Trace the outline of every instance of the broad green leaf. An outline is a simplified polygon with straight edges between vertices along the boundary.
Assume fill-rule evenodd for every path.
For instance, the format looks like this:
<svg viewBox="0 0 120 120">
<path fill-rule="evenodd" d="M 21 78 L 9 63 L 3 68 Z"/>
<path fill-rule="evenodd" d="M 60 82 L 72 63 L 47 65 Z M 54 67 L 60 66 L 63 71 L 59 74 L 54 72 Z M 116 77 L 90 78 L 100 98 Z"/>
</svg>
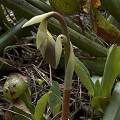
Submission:
<svg viewBox="0 0 120 120">
<path fill-rule="evenodd" d="M 70 54 L 69 59 L 67 65 L 67 67 L 65 73 L 66 71 L 65 76 L 65 81 L 64 86 L 65 84 L 64 89 L 65 90 L 70 90 L 71 88 L 71 82 L 74 70 L 75 62 L 74 52 L 73 51 L 72 45 L 70 42 Z"/>
<path fill-rule="evenodd" d="M 59 111 L 60 113 L 61 103 L 62 105 L 61 101 L 60 97 L 61 99 L 61 95 L 58 82 L 53 82 L 52 87 L 51 85 L 50 91 L 52 91 L 52 93 L 50 94 L 48 102 L 51 110 L 53 114 L 53 116 L 57 114 Z"/>
<path fill-rule="evenodd" d="M 73 14 L 77 11 L 79 10 L 79 1 L 77 0 L 49 0 L 50 4 L 54 9 L 60 13 L 65 14 Z"/>
<path fill-rule="evenodd" d="M 103 120 L 119 120 L 120 118 L 120 82 L 117 82 L 117 83 L 113 92 L 108 106 L 105 111 L 104 115 Z"/>
<path fill-rule="evenodd" d="M 102 112 L 104 112 L 109 103 L 109 99 L 104 97 L 94 97 L 91 102 L 91 105 L 93 109 L 96 109 Z"/>
<path fill-rule="evenodd" d="M 117 45 L 112 45 L 109 50 L 106 62 L 103 76 L 102 82 L 101 86 L 102 84 L 102 89 L 101 89 L 102 95 L 103 97 L 107 97 L 110 98 L 111 94 L 111 92 L 114 82 L 116 78 L 120 72 L 120 47 L 117 47 Z"/>
<path fill-rule="evenodd" d="M 51 16 L 54 12 L 50 12 L 40 15 L 36 16 L 32 18 L 22 26 L 22 28 L 25 27 L 38 23 L 43 22 L 41 21 L 45 21 L 43 20 Z"/>
<path fill-rule="evenodd" d="M 55 43 L 55 53 L 56 63 L 56 67 L 59 63 L 62 51 L 62 45 L 61 40 L 61 36 L 60 34 L 57 38 L 56 42 Z"/>
<path fill-rule="evenodd" d="M 35 120 L 43 120 L 40 118 L 42 118 L 45 111 L 46 106 L 49 96 L 51 93 L 51 91 L 42 96 L 38 102 L 37 103 L 35 110 L 35 115 L 34 113 Z"/>
<path fill-rule="evenodd" d="M 109 43 L 113 43 L 120 44 L 120 31 L 117 29 L 119 28 L 117 28 L 105 19 L 103 15 L 94 8 L 93 9 L 93 15 L 94 23 L 93 21 L 94 25 L 94 32 L 100 37 L 105 39 L 105 41 L 107 41 Z"/>
<path fill-rule="evenodd" d="M 79 77 L 83 84 L 89 92 L 90 95 L 93 95 L 94 94 L 93 85 L 92 81 L 91 81 L 89 73 L 87 69 L 83 64 L 84 63 L 82 63 L 77 59 L 79 58 L 75 58 L 75 63 L 76 61 L 75 66 L 75 71 L 78 77 Z"/>
</svg>

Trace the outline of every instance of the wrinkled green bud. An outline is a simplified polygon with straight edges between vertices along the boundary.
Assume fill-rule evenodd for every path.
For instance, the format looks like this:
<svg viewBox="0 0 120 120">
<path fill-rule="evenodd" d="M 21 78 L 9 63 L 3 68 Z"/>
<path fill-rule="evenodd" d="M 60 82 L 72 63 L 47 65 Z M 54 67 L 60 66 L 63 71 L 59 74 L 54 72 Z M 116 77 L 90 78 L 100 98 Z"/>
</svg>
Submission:
<svg viewBox="0 0 120 120">
<path fill-rule="evenodd" d="M 11 99 L 15 99 L 21 95 L 26 88 L 27 85 L 24 80 L 15 75 L 13 75 L 9 77 L 6 81 L 3 88 L 3 94 L 6 98 Z"/>
</svg>

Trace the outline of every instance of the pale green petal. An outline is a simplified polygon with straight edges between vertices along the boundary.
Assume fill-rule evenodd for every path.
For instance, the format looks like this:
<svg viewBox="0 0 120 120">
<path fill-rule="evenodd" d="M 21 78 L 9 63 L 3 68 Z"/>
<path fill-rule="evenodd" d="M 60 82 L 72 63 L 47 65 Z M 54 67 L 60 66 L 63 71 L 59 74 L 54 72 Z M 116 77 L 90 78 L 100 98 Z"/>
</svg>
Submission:
<svg viewBox="0 0 120 120">
<path fill-rule="evenodd" d="M 47 20 L 43 20 L 45 21 L 42 21 L 38 29 L 37 33 L 36 42 L 36 46 L 38 50 L 42 44 L 43 43 L 46 38 L 47 40 Z"/>
<path fill-rule="evenodd" d="M 45 58 L 45 53 L 47 45 L 47 39 L 45 39 L 40 47 L 41 48 L 39 48 L 43 58 Z"/>
<path fill-rule="evenodd" d="M 52 15 L 54 12 L 48 12 L 50 13 L 46 13 L 41 15 L 36 16 L 32 18 L 22 26 L 22 28 L 25 27 L 38 23 L 42 22 L 42 21 Z"/>
<path fill-rule="evenodd" d="M 55 55 L 55 47 L 48 39 L 47 42 L 47 46 L 45 52 L 45 58 L 48 63 L 54 68 L 56 68 L 56 64 Z"/>
<path fill-rule="evenodd" d="M 51 43 L 54 47 L 55 45 L 55 41 L 49 31 L 47 31 L 47 38 Z"/>
<path fill-rule="evenodd" d="M 55 54 L 56 64 L 56 68 L 59 63 L 61 57 L 62 49 L 61 36 L 60 34 L 57 38 L 56 42 L 55 43 Z"/>
</svg>

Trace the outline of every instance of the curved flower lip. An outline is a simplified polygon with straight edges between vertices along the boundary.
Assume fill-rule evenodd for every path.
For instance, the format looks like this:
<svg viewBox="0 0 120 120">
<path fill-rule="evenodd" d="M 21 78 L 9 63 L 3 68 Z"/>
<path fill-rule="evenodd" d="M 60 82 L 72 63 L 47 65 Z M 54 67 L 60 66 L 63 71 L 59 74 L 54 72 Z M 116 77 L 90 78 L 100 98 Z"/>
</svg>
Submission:
<svg viewBox="0 0 120 120">
<path fill-rule="evenodd" d="M 53 14 L 55 13 L 53 11 L 51 12 L 40 15 L 36 16 L 32 18 L 21 27 L 23 28 L 31 25 L 42 22 L 43 20 L 47 18 Z"/>
</svg>

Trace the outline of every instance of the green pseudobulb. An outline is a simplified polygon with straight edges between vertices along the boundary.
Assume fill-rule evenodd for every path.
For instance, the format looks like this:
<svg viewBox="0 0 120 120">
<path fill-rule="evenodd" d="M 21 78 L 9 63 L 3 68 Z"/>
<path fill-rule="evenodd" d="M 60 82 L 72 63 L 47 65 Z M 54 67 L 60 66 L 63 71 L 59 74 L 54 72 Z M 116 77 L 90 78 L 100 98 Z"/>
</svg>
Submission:
<svg viewBox="0 0 120 120">
<path fill-rule="evenodd" d="M 79 10 L 79 0 L 49 0 L 51 6 L 57 11 L 62 14 L 73 14 Z"/>
<path fill-rule="evenodd" d="M 17 76 L 15 75 L 13 75 L 9 77 L 6 81 L 3 88 L 3 93 L 4 97 L 8 98 L 9 99 L 15 99 L 21 95 L 26 88 L 27 85 L 25 81 Z"/>
</svg>

